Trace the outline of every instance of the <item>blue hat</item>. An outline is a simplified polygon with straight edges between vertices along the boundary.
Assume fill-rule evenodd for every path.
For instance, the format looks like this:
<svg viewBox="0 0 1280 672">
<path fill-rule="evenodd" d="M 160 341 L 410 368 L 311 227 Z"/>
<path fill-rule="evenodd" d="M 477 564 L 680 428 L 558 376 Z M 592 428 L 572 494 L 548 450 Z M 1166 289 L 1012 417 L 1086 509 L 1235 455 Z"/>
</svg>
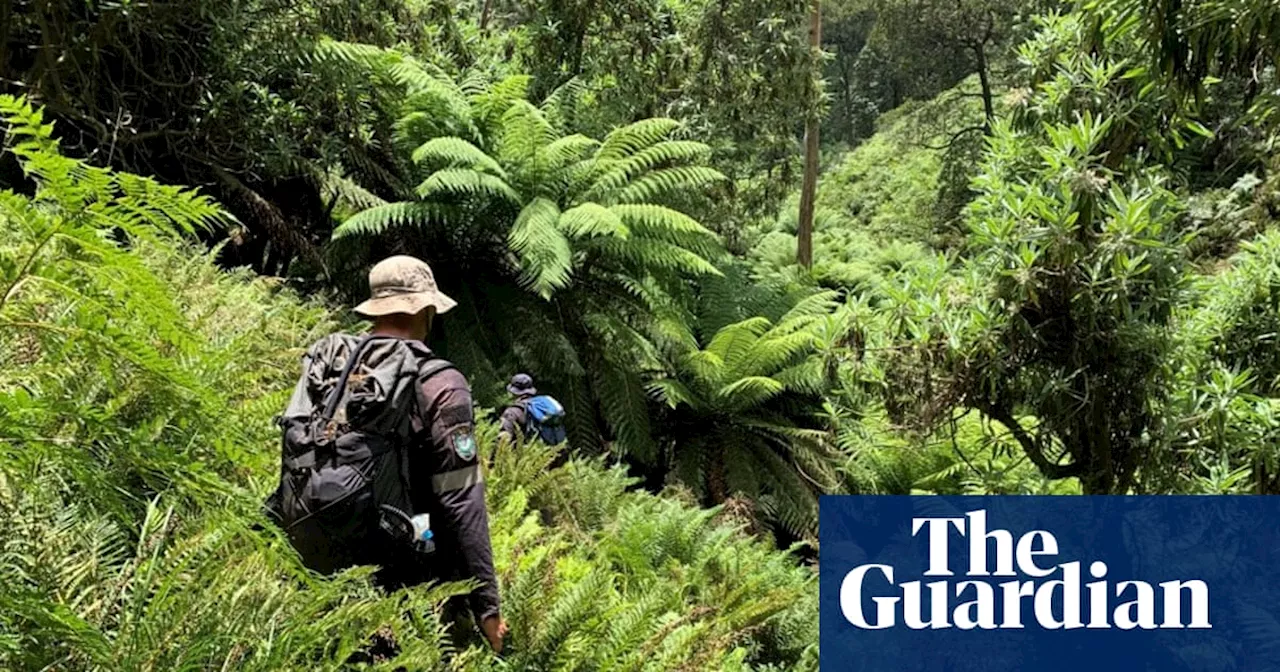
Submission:
<svg viewBox="0 0 1280 672">
<path fill-rule="evenodd" d="M 524 373 L 519 373 L 511 378 L 510 383 L 507 387 L 507 391 L 516 396 L 533 395 L 537 393 L 532 377 Z"/>
</svg>

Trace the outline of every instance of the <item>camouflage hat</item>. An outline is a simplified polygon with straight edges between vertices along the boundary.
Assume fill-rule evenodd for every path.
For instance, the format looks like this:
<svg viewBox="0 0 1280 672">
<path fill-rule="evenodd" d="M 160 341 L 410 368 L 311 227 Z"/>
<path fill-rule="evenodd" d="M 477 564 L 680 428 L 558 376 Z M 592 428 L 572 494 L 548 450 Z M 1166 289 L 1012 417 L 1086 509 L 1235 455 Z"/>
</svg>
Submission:
<svg viewBox="0 0 1280 672">
<path fill-rule="evenodd" d="M 439 290 L 430 267 L 424 262 L 413 257 L 400 255 L 383 260 L 373 267 L 369 276 L 371 298 L 355 308 L 355 312 L 366 317 L 374 317 L 396 313 L 415 314 L 427 307 L 434 306 L 437 314 L 443 314 L 458 304 Z"/>
</svg>

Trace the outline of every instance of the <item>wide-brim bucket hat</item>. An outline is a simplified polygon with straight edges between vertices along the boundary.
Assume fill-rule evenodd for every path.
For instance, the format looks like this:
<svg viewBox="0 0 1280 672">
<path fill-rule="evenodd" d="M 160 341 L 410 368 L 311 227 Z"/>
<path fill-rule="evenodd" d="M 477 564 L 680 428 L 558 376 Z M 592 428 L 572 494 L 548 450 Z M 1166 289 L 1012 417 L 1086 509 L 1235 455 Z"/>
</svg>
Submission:
<svg viewBox="0 0 1280 672">
<path fill-rule="evenodd" d="M 375 317 L 393 314 L 415 314 L 433 305 L 437 314 L 444 314 L 457 305 L 456 301 L 440 291 L 430 268 L 425 262 L 410 256 L 400 255 L 388 258 L 374 266 L 369 275 L 369 282 L 371 297 L 356 307 L 355 312 L 366 317 Z"/>
<path fill-rule="evenodd" d="M 506 389 L 510 393 L 517 396 L 526 395 L 536 395 L 537 391 L 534 385 L 532 378 L 528 374 L 520 373 L 512 377 Z"/>
</svg>

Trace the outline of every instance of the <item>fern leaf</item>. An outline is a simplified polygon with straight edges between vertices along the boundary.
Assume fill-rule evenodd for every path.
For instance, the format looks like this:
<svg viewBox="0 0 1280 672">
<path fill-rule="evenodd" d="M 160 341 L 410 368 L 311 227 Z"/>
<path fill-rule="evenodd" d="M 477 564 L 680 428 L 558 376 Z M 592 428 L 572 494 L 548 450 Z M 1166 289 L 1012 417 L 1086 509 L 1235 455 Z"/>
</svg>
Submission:
<svg viewBox="0 0 1280 672">
<path fill-rule="evenodd" d="M 570 237 L 575 239 L 600 236 L 608 236 L 623 240 L 629 238 L 631 232 L 619 216 L 611 210 L 595 203 L 585 203 L 565 211 L 560 217 L 560 228 Z"/>
<path fill-rule="evenodd" d="M 742 377 L 716 391 L 718 397 L 728 402 L 736 409 L 744 409 L 759 405 L 783 392 L 785 388 L 782 383 L 769 377 L 759 376 Z"/>
<path fill-rule="evenodd" d="M 598 158 L 603 161 L 613 161 L 635 153 L 664 139 L 681 126 L 680 122 L 666 118 L 649 118 L 616 129 L 607 135 L 598 154 Z"/>
<path fill-rule="evenodd" d="M 417 148 L 412 155 L 412 160 L 419 164 L 438 162 L 448 167 L 463 167 L 489 173 L 505 180 L 508 176 L 498 162 L 473 144 L 461 138 L 453 137 L 440 137 L 428 141 Z"/>
<path fill-rule="evenodd" d="M 673 164 L 679 162 L 701 162 L 710 158 L 710 149 L 706 144 L 689 141 L 666 141 L 639 151 L 611 158 L 606 150 L 608 139 L 595 154 L 594 178 L 586 194 L 589 198 L 597 198 L 614 192 L 658 166 Z"/>
<path fill-rule="evenodd" d="M 651 204 L 620 204 L 610 208 L 636 235 L 688 247 L 694 252 L 706 255 L 714 251 L 718 239 L 715 234 L 692 218 L 676 210 L 663 206 Z"/>
<path fill-rule="evenodd" d="M 710 185 L 726 181 L 728 178 L 718 171 L 707 167 L 697 166 L 681 166 L 651 172 L 621 189 L 614 198 L 619 203 L 644 203 L 656 201 L 672 193 L 703 190 Z"/>
<path fill-rule="evenodd" d="M 440 195 L 478 196 L 485 195 L 500 198 L 517 205 L 521 202 L 520 195 L 499 177 L 468 168 L 445 168 L 432 174 L 417 187 L 416 192 L 422 199 L 431 199 Z"/>
<path fill-rule="evenodd" d="M 425 227 L 435 223 L 451 221 L 456 215 L 453 209 L 439 204 L 419 202 L 400 202 L 374 207 L 352 216 L 335 229 L 333 236 L 334 240 L 355 236 L 371 236 L 380 235 L 398 227 L 410 226 Z"/>
<path fill-rule="evenodd" d="M 694 394 L 679 380 L 672 378 L 665 378 L 651 381 L 646 388 L 659 399 L 673 409 L 683 404 L 696 408 L 700 406 Z"/>
<path fill-rule="evenodd" d="M 544 198 L 535 198 L 522 210 L 509 234 L 509 245 L 520 257 L 524 271 L 524 281 L 536 294 L 548 299 L 554 291 L 568 285 L 572 269 L 572 254 L 568 241 L 558 227 L 561 214 L 556 204 Z"/>
</svg>

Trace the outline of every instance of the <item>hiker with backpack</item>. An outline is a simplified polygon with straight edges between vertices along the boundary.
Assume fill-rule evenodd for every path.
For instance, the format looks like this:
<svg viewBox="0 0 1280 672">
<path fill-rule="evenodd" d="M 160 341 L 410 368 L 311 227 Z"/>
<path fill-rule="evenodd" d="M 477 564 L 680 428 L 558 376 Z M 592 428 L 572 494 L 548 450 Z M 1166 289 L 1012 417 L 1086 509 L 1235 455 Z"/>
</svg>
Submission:
<svg viewBox="0 0 1280 672">
<path fill-rule="evenodd" d="M 280 486 L 268 502 L 268 511 L 280 524 L 308 567 L 326 574 L 357 565 L 379 565 L 376 582 L 392 590 L 430 580 L 476 580 L 482 585 L 469 596 L 469 609 L 491 647 L 500 653 L 507 627 L 499 612 L 499 598 L 493 562 L 482 473 L 478 464 L 471 393 L 464 375 L 425 345 L 434 317 L 447 312 L 457 303 L 439 291 L 429 265 L 413 257 L 394 256 L 375 265 L 369 276 L 371 298 L 358 306 L 356 312 L 374 322 L 367 335 L 331 334 L 312 345 L 303 358 L 302 374 L 286 411 L 278 420 L 283 430 Z"/>
<path fill-rule="evenodd" d="M 535 435 L 548 445 L 558 445 L 564 442 L 566 435 L 564 424 L 565 413 L 561 404 L 549 395 L 538 395 L 531 376 L 523 372 L 512 377 L 506 389 L 514 398 L 500 416 L 499 436 L 508 441 L 532 439 Z"/>
</svg>

